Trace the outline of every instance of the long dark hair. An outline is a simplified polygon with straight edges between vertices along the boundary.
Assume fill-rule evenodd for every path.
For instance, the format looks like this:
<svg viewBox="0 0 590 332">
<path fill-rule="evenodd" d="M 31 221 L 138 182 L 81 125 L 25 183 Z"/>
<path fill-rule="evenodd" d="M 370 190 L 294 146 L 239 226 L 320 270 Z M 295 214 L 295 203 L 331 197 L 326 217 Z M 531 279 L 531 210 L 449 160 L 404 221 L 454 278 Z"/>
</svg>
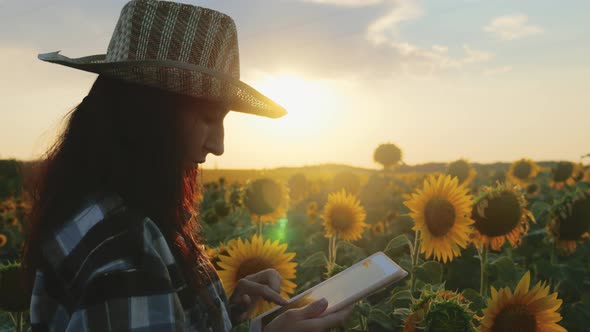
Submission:
<svg viewBox="0 0 590 332">
<path fill-rule="evenodd" d="M 41 259 L 40 244 L 43 239 L 80 209 L 88 197 L 116 192 L 130 208 L 137 209 L 153 220 L 161 230 L 178 261 L 189 285 L 199 287 L 208 275 L 196 267 L 206 261 L 199 226 L 196 221 L 198 211 L 194 208 L 199 192 L 197 176 L 201 173 L 196 166 L 188 170 L 183 166 L 185 143 L 180 134 L 178 116 L 180 111 L 190 110 L 195 111 L 197 99 L 159 89 L 109 78 L 99 75 L 85 98 L 68 114 L 67 125 L 57 140 L 42 159 L 31 194 L 32 208 L 24 252 L 23 264 L 27 288 L 31 291 L 34 281 L 35 270 L 40 266 Z"/>
</svg>

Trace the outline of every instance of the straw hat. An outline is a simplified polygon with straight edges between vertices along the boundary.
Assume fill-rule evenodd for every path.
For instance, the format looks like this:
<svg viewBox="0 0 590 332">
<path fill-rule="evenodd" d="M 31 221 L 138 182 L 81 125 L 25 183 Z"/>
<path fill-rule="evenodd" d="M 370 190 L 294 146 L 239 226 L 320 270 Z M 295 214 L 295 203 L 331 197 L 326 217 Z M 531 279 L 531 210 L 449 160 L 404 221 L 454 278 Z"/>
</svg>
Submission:
<svg viewBox="0 0 590 332">
<path fill-rule="evenodd" d="M 196 97 L 225 101 L 231 110 L 273 118 L 278 118 L 288 113 L 285 109 L 244 82 L 240 81 L 238 43 L 236 26 L 232 18 L 220 12 L 206 8 L 173 2 L 149 0 L 133 0 L 124 5 L 105 54 L 94 55 L 77 58 L 68 58 L 57 51 L 37 55 L 41 60 L 111 77 L 138 83 Z"/>
</svg>

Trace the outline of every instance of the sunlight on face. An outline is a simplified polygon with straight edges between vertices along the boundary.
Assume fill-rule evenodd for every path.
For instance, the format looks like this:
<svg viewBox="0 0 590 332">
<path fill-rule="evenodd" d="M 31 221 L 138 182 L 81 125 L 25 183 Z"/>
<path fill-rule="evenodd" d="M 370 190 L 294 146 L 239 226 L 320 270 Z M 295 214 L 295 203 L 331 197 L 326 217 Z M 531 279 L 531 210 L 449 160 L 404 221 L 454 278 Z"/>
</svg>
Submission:
<svg viewBox="0 0 590 332">
<path fill-rule="evenodd" d="M 283 135 L 299 137 L 304 130 L 307 135 L 321 134 L 324 129 L 333 124 L 333 117 L 338 114 L 338 110 L 341 106 L 341 98 L 332 84 L 327 81 L 309 80 L 297 75 L 281 73 L 282 74 L 264 75 L 252 85 L 271 99 L 287 109 L 288 114 L 281 118 L 273 120 L 272 130 Z"/>
</svg>

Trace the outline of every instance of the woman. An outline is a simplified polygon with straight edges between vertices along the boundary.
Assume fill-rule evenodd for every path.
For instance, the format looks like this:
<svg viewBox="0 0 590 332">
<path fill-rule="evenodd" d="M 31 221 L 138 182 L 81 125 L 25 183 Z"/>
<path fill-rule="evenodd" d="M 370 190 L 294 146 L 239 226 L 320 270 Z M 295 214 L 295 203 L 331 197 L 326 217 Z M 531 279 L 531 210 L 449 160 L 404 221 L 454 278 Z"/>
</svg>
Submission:
<svg viewBox="0 0 590 332">
<path fill-rule="evenodd" d="M 99 74 L 88 94 L 70 114 L 64 131 L 43 161 L 33 199 L 30 230 L 25 247 L 24 265 L 32 295 L 30 311 L 33 330 L 81 331 L 206 331 L 225 331 L 248 318 L 260 298 L 282 305 L 287 302 L 279 294 L 280 276 L 273 268 L 242 278 L 228 300 L 218 277 L 204 253 L 196 217 L 198 164 L 204 162 L 208 153 L 223 155 L 224 117 L 231 110 L 275 118 L 287 114 L 283 108 L 239 80 L 239 62 L 235 25 L 229 16 L 206 8 L 165 1 L 137 0 L 125 4 L 105 55 L 71 59 L 54 52 L 39 55 L 40 59 Z M 264 331 L 319 331 L 342 324 L 352 311 L 352 305 L 338 312 L 319 317 L 328 304 L 321 300 L 302 308 L 289 310 L 272 321 Z"/>
</svg>

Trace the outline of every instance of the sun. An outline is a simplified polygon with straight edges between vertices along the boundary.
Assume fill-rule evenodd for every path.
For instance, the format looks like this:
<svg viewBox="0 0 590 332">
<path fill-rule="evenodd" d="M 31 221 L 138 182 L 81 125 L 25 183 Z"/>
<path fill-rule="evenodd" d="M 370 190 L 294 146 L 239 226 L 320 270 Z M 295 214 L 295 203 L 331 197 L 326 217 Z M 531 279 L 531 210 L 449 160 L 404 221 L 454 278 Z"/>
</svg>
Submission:
<svg viewBox="0 0 590 332">
<path fill-rule="evenodd" d="M 304 131 L 307 137 L 321 133 L 330 126 L 339 109 L 343 107 L 342 102 L 334 82 L 327 80 L 319 80 L 309 79 L 297 74 L 286 72 L 271 74 L 257 74 L 258 79 L 253 80 L 252 86 L 288 110 L 288 114 L 281 118 L 273 120 L 272 130 L 283 135 L 299 137 Z"/>
</svg>

